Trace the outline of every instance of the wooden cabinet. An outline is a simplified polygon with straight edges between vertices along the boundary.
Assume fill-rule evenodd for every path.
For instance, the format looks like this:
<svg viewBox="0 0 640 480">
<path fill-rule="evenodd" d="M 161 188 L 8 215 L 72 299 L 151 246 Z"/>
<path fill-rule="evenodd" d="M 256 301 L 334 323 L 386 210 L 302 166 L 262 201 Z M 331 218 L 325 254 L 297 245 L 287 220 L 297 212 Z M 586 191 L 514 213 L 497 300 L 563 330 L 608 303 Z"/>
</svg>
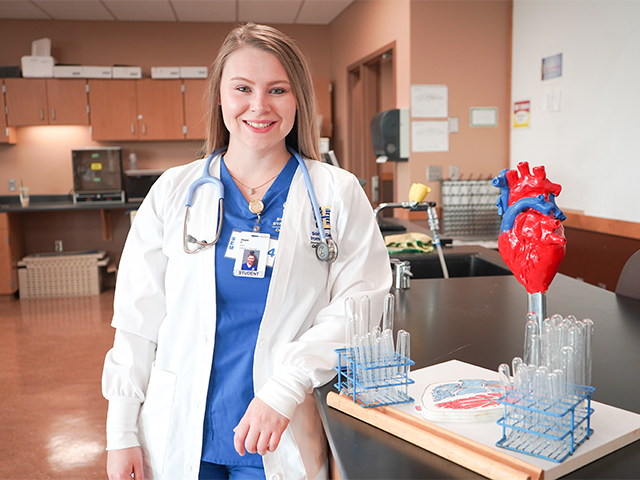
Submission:
<svg viewBox="0 0 640 480">
<path fill-rule="evenodd" d="M 111 80 L 89 80 L 89 98 L 91 110 L 92 139 L 97 140 L 111 140 L 115 141 L 132 140 L 184 140 L 183 127 L 183 110 L 181 84 L 180 80 L 155 80 L 151 79 L 135 80 Z"/>
<path fill-rule="evenodd" d="M 18 289 L 18 277 L 17 264 L 24 256 L 24 237 L 22 223 L 21 214 L 17 213 L 0 213 L 0 294 L 14 294 Z"/>
<path fill-rule="evenodd" d="M 205 114 L 207 109 L 205 92 L 207 80 L 203 79 L 183 79 L 183 85 L 184 115 L 186 131 L 185 134 L 185 139 L 199 140 L 206 138 L 206 121 Z"/>
<path fill-rule="evenodd" d="M 4 83 L 1 83 L 2 88 L 2 92 L 0 92 L 0 143 L 15 143 L 15 132 L 13 128 L 8 128 L 6 116 L 5 101 L 5 94 L 4 96 L 5 88 Z"/>
<path fill-rule="evenodd" d="M 36 125 L 88 125 L 89 123 L 86 83 L 84 79 L 38 79 L 8 78 L 4 80 L 5 86 L 5 96 L 7 111 L 7 123 L 9 127 Z"/>
</svg>

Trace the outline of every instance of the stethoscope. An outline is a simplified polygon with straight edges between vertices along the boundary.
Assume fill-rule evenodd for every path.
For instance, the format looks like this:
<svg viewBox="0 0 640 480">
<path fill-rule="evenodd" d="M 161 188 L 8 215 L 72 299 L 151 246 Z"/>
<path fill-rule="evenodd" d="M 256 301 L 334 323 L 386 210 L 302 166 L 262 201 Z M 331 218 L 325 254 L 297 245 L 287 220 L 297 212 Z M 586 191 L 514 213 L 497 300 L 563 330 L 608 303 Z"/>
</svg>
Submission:
<svg viewBox="0 0 640 480">
<path fill-rule="evenodd" d="M 189 186 L 185 203 L 186 209 L 183 228 L 183 244 L 185 252 L 189 254 L 195 253 L 218 242 L 222 228 L 223 212 L 224 186 L 220 180 L 210 174 L 210 165 L 216 157 L 225 151 L 227 147 L 223 147 L 213 152 L 206 160 L 202 175 Z M 214 240 L 210 242 L 197 239 L 187 233 L 188 214 L 193 202 L 195 192 L 198 187 L 208 183 L 213 184 L 219 199 L 218 222 L 217 232 Z M 318 229 L 320 240 L 316 247 L 316 256 L 321 261 L 332 263 L 336 260 L 338 253 L 338 247 L 333 239 L 326 236 L 323 225 L 320 210 L 307 166 L 301 156 L 291 147 L 287 146 L 288 151 L 292 154 L 297 161 L 301 169 Z M 194 248 L 189 247 L 189 243 L 195 244 Z"/>
</svg>

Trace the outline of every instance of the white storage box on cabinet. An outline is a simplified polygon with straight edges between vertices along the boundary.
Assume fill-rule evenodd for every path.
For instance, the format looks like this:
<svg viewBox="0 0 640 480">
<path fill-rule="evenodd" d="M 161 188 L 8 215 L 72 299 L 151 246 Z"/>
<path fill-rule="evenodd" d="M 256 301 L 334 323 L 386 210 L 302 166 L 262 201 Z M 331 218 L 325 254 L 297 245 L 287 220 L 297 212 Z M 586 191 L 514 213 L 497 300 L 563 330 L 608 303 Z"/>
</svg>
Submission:
<svg viewBox="0 0 640 480">
<path fill-rule="evenodd" d="M 89 251 L 85 252 L 66 252 L 28 255 L 18 262 L 19 295 L 21 299 L 96 295 L 100 293 L 102 289 L 104 271 L 110 260 L 105 251 Z"/>
</svg>

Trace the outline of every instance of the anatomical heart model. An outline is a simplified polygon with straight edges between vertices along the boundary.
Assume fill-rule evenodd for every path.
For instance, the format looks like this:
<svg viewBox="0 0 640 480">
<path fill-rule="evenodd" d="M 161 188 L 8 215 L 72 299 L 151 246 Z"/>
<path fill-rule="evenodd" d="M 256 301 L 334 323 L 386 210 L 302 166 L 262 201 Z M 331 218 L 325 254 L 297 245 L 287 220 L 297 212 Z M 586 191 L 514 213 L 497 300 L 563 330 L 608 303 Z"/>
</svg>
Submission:
<svg viewBox="0 0 640 480">
<path fill-rule="evenodd" d="M 532 309 L 538 316 L 538 321 L 542 322 L 546 316 L 544 295 L 555 276 L 566 251 L 566 242 L 562 222 L 566 217 L 556 205 L 555 200 L 561 190 L 561 186 L 548 180 L 543 166 L 534 167 L 531 174 L 528 162 L 520 162 L 516 170 L 503 170 L 498 177 L 493 178 L 493 185 L 502 189 L 497 203 L 499 215 L 503 215 L 498 242 L 499 251 L 502 257 L 520 283 L 524 285 L 529 295 L 531 312 L 531 296 L 542 296 L 542 308 Z"/>
</svg>

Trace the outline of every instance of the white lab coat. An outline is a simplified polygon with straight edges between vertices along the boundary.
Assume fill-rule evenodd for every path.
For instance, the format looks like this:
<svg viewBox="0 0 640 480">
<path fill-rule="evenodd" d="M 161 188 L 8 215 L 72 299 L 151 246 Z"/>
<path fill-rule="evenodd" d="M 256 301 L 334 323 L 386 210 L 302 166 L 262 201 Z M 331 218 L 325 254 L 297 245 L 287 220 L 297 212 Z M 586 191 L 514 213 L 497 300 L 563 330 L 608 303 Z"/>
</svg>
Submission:
<svg viewBox="0 0 640 480">
<path fill-rule="evenodd" d="M 103 395 L 110 401 L 107 423 L 107 449 L 117 449 L 143 445 L 146 475 L 151 479 L 197 479 L 202 447 L 203 424 L 216 329 L 215 262 L 215 246 L 189 256 L 183 249 L 183 225 L 187 188 L 200 176 L 205 161 L 201 160 L 169 170 L 156 182 L 136 215 L 121 258 L 115 297 L 113 326 L 117 329 L 113 347 L 106 356 L 103 377 Z M 391 276 L 388 254 L 370 206 L 356 178 L 349 172 L 314 161 L 306 161 L 320 207 L 330 207 L 331 236 L 339 246 L 338 260 L 330 265 L 317 259 L 309 239 L 317 229 L 300 167 L 294 176 L 285 208 L 271 283 L 255 349 L 253 378 L 256 396 L 291 420 L 276 451 L 263 457 L 267 479 L 299 479 L 327 477 L 327 445 L 311 391 L 334 378 L 337 358 L 334 350 L 343 346 L 345 338 L 344 303 L 349 295 L 358 302 L 362 295 L 369 295 L 373 320 L 380 319 L 384 295 L 390 290 Z M 210 184 L 198 188 L 190 217 L 189 234 L 203 240 L 210 225 L 217 223 L 217 202 Z M 219 158 L 211 167 L 212 175 L 219 176 Z"/>
</svg>

